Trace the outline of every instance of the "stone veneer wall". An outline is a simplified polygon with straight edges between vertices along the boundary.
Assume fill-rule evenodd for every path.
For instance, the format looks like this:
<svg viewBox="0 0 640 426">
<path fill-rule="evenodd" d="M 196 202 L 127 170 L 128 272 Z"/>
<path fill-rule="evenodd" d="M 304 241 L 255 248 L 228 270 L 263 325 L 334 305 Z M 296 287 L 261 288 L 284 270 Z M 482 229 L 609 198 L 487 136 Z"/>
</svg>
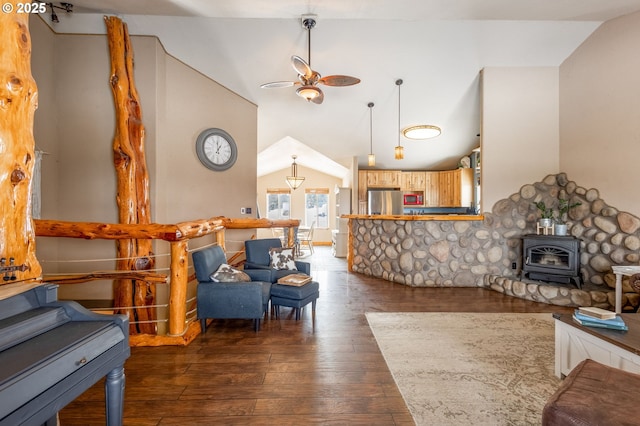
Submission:
<svg viewBox="0 0 640 426">
<path fill-rule="evenodd" d="M 351 219 L 351 230 L 353 237 L 353 271 L 408 285 L 437 287 L 454 286 L 462 287 L 477 286 L 487 287 L 516 297 L 564 306 L 595 306 L 610 308 L 614 306 L 615 277 L 610 266 L 618 264 L 638 264 L 640 257 L 640 218 L 605 204 L 596 189 L 586 189 L 567 179 L 566 173 L 546 176 L 543 181 L 523 186 L 518 192 L 496 203 L 490 213 L 484 213 L 484 221 L 418 221 L 363 219 Z M 584 282 L 581 290 L 571 285 L 555 285 L 519 278 L 522 259 L 522 235 L 535 234 L 538 212 L 533 203 L 541 200 L 556 208 L 558 197 L 582 204 L 568 212 L 568 234 L 581 239 L 581 272 Z M 636 310 L 640 296 L 631 289 L 626 278 L 623 282 L 623 308 Z M 518 267 L 515 271 L 510 267 L 514 261 Z"/>
</svg>

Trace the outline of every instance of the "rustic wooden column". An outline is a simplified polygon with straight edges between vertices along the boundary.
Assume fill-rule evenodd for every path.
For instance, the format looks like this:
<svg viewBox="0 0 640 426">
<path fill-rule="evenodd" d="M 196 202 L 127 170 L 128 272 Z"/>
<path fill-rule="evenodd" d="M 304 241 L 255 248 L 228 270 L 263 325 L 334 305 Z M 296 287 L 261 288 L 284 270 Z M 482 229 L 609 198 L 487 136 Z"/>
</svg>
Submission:
<svg viewBox="0 0 640 426">
<path fill-rule="evenodd" d="M 115 135 L 113 141 L 114 164 L 117 176 L 117 194 L 116 198 L 119 212 L 119 224 L 151 224 L 150 215 L 149 180 L 144 149 L 144 128 L 141 115 L 141 109 L 134 81 L 133 52 L 126 24 L 116 17 L 105 17 L 111 60 L 111 72 L 110 83 L 114 98 L 116 117 Z M 156 323 L 145 323 L 133 324 L 136 321 L 149 321 L 157 319 L 155 309 L 150 307 L 155 302 L 155 285 L 147 282 L 123 279 L 114 281 L 114 302 L 117 312 L 127 314 L 132 322 L 131 332 L 156 333 Z M 122 259 L 117 262 L 117 270 L 151 270 L 155 265 L 151 240 L 131 239 L 130 240 L 116 240 L 117 258 Z M 117 308 L 136 305 L 134 310 L 118 310 Z"/>
<path fill-rule="evenodd" d="M 186 321 L 186 305 L 189 261 L 188 260 L 188 239 L 171 243 L 171 268 L 169 302 L 169 311 L 168 334 L 174 336 L 182 335 L 185 331 L 187 326 Z"/>
<path fill-rule="evenodd" d="M 14 282 L 39 278 L 41 274 L 41 267 L 35 255 L 35 234 L 31 209 L 31 183 L 35 160 L 35 144 L 33 134 L 33 125 L 38 96 L 37 87 L 31 73 L 31 41 L 28 26 L 28 14 L 16 14 L 17 4 L 14 0 L 4 1 L 3 11 L 0 15 L 0 39 L 4 43 L 0 52 L 0 259 L 4 258 L 3 266 L 8 267 L 12 263 L 15 268 L 0 275 L 0 285 Z M 5 12 L 11 5 L 14 12 Z"/>
</svg>

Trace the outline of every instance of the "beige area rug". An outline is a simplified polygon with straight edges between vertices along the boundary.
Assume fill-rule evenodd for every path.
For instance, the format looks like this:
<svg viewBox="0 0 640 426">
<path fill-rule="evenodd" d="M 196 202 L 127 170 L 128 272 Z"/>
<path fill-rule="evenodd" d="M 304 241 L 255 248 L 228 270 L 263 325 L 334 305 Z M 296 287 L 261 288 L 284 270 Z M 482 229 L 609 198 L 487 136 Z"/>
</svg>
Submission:
<svg viewBox="0 0 640 426">
<path fill-rule="evenodd" d="M 390 370 L 417 425 L 540 425 L 543 406 L 561 383 L 554 375 L 554 326 L 552 314 L 481 313 L 366 313 L 367 319 Z"/>
</svg>

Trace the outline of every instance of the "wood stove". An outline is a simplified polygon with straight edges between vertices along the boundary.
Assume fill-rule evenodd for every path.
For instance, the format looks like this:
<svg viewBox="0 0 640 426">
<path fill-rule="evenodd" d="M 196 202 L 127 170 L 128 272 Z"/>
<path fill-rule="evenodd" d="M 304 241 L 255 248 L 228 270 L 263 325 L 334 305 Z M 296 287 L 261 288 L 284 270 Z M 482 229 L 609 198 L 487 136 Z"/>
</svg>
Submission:
<svg viewBox="0 0 640 426">
<path fill-rule="evenodd" d="M 522 273 L 530 279 L 556 283 L 570 284 L 572 280 L 580 290 L 583 282 L 580 273 L 580 240 L 571 236 L 533 235 L 524 235 L 523 240 L 523 261 Z"/>
</svg>

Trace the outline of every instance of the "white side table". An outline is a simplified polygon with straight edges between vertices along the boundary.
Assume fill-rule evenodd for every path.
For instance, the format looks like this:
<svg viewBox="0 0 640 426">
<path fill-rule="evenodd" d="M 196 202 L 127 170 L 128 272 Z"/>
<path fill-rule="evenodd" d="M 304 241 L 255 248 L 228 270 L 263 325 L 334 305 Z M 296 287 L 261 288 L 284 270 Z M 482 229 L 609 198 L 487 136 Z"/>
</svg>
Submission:
<svg viewBox="0 0 640 426">
<path fill-rule="evenodd" d="M 612 269 L 616 276 L 615 293 L 615 313 L 621 313 L 622 287 L 622 276 L 630 276 L 640 272 L 640 266 L 613 266 Z"/>
<path fill-rule="evenodd" d="M 554 314 L 555 322 L 555 373 L 557 377 L 562 378 L 570 373 L 573 368 L 583 360 L 588 358 L 606 365 L 628 371 L 636 374 L 640 373 L 640 319 L 634 314 L 621 314 L 628 327 L 629 331 L 621 331 L 581 326 L 572 320 L 571 314 Z"/>
</svg>

